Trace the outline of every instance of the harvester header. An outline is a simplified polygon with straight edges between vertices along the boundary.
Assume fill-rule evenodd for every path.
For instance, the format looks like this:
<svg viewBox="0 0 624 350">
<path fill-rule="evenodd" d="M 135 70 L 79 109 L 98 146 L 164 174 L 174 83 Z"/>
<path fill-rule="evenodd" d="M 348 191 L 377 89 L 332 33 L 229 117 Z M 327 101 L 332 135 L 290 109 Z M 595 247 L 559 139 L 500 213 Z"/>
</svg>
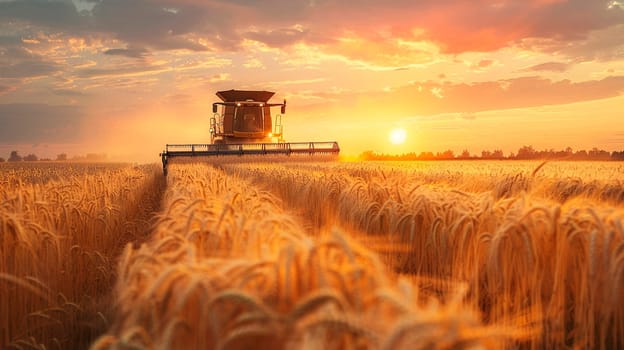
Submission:
<svg viewBox="0 0 624 350">
<path fill-rule="evenodd" d="M 163 171 L 166 176 L 168 163 L 172 158 L 191 157 L 197 157 L 261 155 L 276 154 L 288 155 L 295 154 L 306 154 L 310 155 L 325 154 L 337 155 L 340 149 L 336 141 L 324 142 L 309 141 L 290 143 L 284 141 L 283 134 L 282 117 L 286 111 L 286 99 L 281 103 L 269 103 L 275 93 L 268 91 L 240 90 L 224 90 L 216 93 L 222 102 L 214 102 L 212 106 L 213 115 L 210 119 L 210 143 L 202 144 L 167 144 L 164 151 L 160 154 L 163 164 Z M 271 115 L 272 107 L 280 107 L 278 114 Z"/>
</svg>

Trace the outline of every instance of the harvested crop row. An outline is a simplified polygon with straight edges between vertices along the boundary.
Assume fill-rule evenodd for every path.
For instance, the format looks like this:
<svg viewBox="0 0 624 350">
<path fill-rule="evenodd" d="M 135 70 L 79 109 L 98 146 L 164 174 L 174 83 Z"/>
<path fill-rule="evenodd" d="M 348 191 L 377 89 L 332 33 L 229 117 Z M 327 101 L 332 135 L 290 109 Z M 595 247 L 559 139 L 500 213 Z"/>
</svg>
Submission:
<svg viewBox="0 0 624 350">
<path fill-rule="evenodd" d="M 158 205 L 158 196 L 162 183 L 158 166 L 122 167 L 113 166 L 88 174 L 76 175 L 70 166 L 65 175 L 60 167 L 54 170 L 64 180 L 47 182 L 43 184 L 22 184 L 0 188 L 0 311 L 0 348 L 34 348 L 61 349 L 85 347 L 108 326 L 108 298 L 115 276 L 115 259 L 126 243 L 136 240 L 146 233 L 147 221 Z"/>
<path fill-rule="evenodd" d="M 495 326 L 522 323 L 539 325 L 541 332 L 527 345 L 553 347 L 573 346 L 586 347 L 618 347 L 624 345 L 624 232 L 623 228 L 624 211 L 593 199 L 590 205 L 582 199 L 570 200 L 563 204 L 546 200 L 537 193 L 517 191 L 513 196 L 500 196 L 497 187 L 482 193 L 465 192 L 437 183 L 428 184 L 418 180 L 400 179 L 399 173 L 387 168 L 383 174 L 364 165 L 351 165 L 349 173 L 334 165 L 316 165 L 299 168 L 288 164 L 223 165 L 228 173 L 251 179 L 262 188 L 270 189 L 279 195 L 287 206 L 304 212 L 308 221 L 315 227 L 337 225 L 368 234 L 358 239 L 371 247 L 370 242 L 383 243 L 390 255 L 388 262 L 400 271 L 431 279 L 439 284 L 435 289 L 443 295 L 446 286 L 464 282 L 469 284 L 468 300 L 481 309 L 484 321 Z"/>
<path fill-rule="evenodd" d="M 310 237 L 291 216 L 283 211 L 275 197 L 252 186 L 247 182 L 210 167 L 198 165 L 171 165 L 162 213 L 151 240 L 137 249 L 128 246 L 123 256 L 116 288 L 117 318 L 108 335 L 101 337 L 93 349 L 111 349 L 127 346 L 142 348 L 258 348 L 410 348 L 435 345 L 460 348 L 496 344 L 485 339 L 505 332 L 501 329 L 483 328 L 475 319 L 476 315 L 460 304 L 461 294 L 443 307 L 434 301 L 419 303 L 419 292 L 409 281 L 390 276 L 374 254 L 337 232 Z"/>
</svg>

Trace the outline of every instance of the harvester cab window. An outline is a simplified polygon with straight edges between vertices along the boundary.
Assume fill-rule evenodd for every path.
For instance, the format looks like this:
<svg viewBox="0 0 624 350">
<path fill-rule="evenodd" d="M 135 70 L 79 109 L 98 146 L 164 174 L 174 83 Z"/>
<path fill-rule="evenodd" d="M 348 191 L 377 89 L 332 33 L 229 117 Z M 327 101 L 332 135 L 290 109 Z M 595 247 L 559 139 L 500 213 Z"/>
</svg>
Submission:
<svg viewBox="0 0 624 350">
<path fill-rule="evenodd" d="M 242 131 L 250 132 L 254 132 L 263 131 L 263 117 L 262 108 L 254 106 L 243 106 L 241 107 L 237 107 L 236 112 L 236 129 Z"/>
</svg>

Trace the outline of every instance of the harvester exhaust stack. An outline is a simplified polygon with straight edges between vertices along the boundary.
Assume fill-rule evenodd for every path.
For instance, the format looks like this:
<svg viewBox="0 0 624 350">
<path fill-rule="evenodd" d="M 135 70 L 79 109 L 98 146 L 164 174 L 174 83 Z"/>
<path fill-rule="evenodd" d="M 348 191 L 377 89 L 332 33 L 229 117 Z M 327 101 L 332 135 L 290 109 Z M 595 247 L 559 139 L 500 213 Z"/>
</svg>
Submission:
<svg viewBox="0 0 624 350">
<path fill-rule="evenodd" d="M 160 155 L 162 160 L 164 174 L 167 175 L 167 166 L 170 160 L 176 157 L 199 157 L 259 155 L 282 155 L 305 154 L 313 155 L 322 154 L 339 155 L 340 149 L 337 142 L 285 142 L 283 136 L 283 128 L 281 120 L 286 108 L 286 100 L 281 103 L 269 103 L 269 99 L 273 96 L 274 92 L 266 91 L 227 90 L 215 93 L 223 101 L 213 103 L 213 116 L 210 120 L 210 144 L 167 144 L 164 151 Z M 280 107 L 280 114 L 271 115 L 271 107 Z M 221 115 L 217 112 L 221 105 Z"/>
</svg>

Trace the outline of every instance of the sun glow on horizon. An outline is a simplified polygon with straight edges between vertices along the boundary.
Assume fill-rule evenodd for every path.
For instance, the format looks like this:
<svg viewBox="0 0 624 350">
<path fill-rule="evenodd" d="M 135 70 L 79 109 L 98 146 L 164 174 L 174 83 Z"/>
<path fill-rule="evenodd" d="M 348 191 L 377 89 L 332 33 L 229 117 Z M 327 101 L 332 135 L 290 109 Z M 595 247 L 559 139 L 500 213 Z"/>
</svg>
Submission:
<svg viewBox="0 0 624 350">
<path fill-rule="evenodd" d="M 396 128 L 396 129 L 391 130 L 389 134 L 389 139 L 392 144 L 397 145 L 403 144 L 406 140 L 407 138 L 407 134 L 405 129 L 400 128 Z"/>
</svg>

